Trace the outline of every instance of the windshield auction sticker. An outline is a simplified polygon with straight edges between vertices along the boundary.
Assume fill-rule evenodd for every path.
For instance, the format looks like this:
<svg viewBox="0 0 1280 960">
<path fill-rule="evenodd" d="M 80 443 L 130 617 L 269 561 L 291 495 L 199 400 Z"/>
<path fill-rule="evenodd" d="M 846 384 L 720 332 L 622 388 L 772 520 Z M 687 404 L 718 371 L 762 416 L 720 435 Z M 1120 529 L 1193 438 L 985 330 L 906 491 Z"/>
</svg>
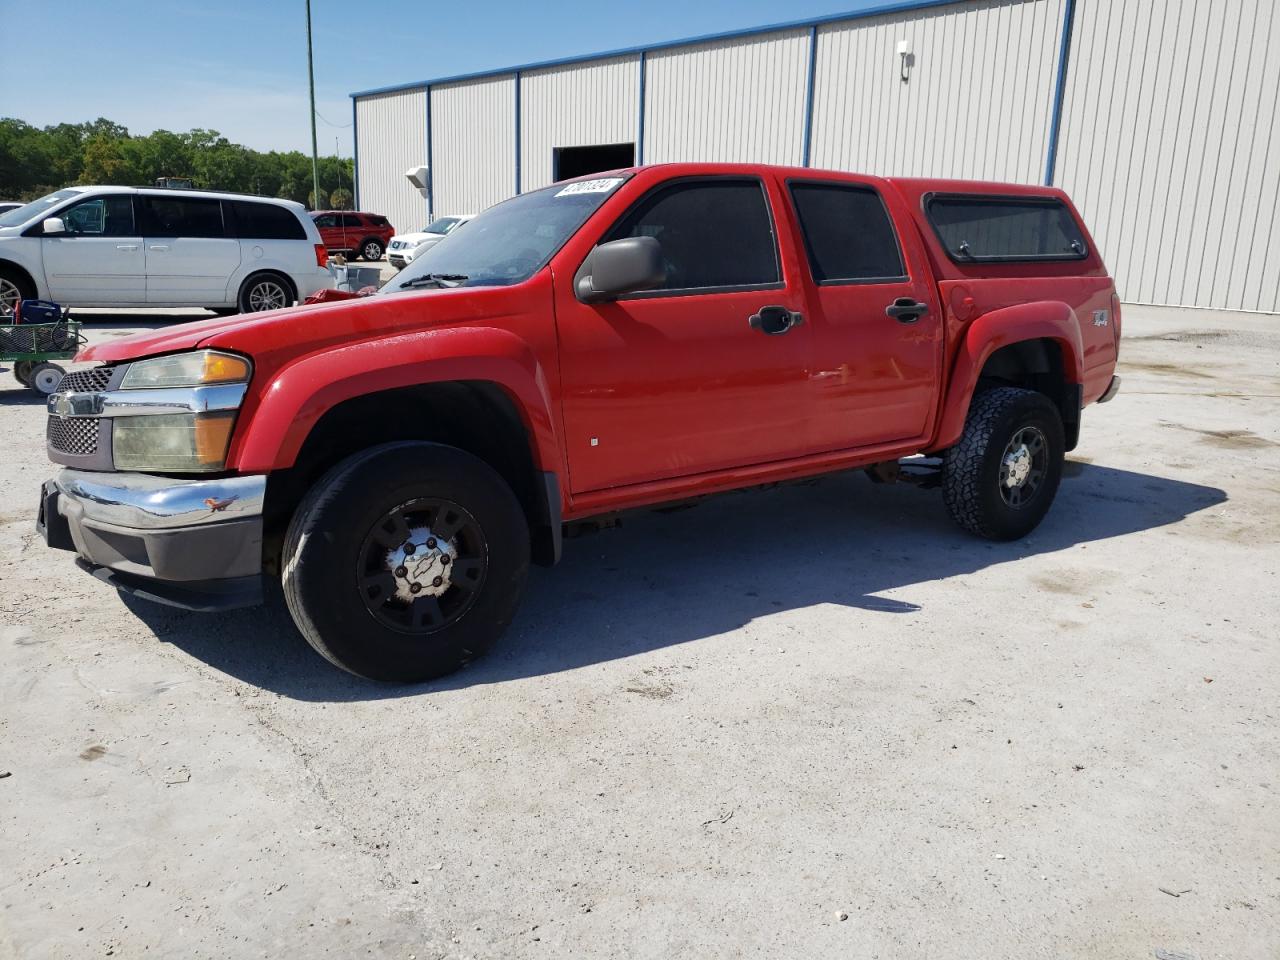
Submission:
<svg viewBox="0 0 1280 960">
<path fill-rule="evenodd" d="M 558 197 L 589 193 L 608 193 L 622 183 L 624 178 L 603 178 L 572 183 L 557 192 L 554 196 Z"/>
</svg>

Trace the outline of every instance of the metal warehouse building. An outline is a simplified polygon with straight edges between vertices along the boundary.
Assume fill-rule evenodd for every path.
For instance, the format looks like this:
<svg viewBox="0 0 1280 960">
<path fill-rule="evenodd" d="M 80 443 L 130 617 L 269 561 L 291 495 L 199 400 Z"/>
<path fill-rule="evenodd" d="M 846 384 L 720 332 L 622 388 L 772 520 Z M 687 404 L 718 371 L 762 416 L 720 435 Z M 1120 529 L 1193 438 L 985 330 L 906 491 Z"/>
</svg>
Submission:
<svg viewBox="0 0 1280 960">
<path fill-rule="evenodd" d="M 852 14 L 353 93 L 358 205 L 388 215 L 399 230 L 419 229 L 428 217 L 471 212 L 562 178 L 638 163 L 686 160 L 729 160 L 804 165 L 869 173 L 989 179 L 1061 185 L 1079 204 L 1126 301 L 1280 313 L 1280 130 L 1280 1 L 1262 0 L 913 0 Z M 404 172 L 426 166 L 424 191 L 414 188 Z"/>
</svg>

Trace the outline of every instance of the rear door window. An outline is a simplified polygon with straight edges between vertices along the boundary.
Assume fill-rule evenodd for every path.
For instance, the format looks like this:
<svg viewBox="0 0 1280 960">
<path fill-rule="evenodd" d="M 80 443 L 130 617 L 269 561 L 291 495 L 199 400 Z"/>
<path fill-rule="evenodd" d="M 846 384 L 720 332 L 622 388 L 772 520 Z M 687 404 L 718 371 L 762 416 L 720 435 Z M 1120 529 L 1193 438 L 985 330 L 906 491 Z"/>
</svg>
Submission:
<svg viewBox="0 0 1280 960">
<path fill-rule="evenodd" d="M 1071 214 L 1063 203 L 1056 198 L 998 197 L 971 195 L 935 195 L 926 201 L 927 216 L 949 256 L 957 262 L 985 262 L 1083 259 L 1087 254 L 1084 238 Z"/>
<path fill-rule="evenodd" d="M 363 224 L 360 218 L 353 214 L 342 214 L 342 226 L 346 228 L 362 229 Z"/>
<path fill-rule="evenodd" d="M 306 232 L 298 217 L 289 209 L 275 204 L 261 203 L 250 201 L 226 201 L 234 218 L 236 235 L 243 239 L 266 240 L 286 239 L 291 240 L 306 240 Z M 327 217 L 316 217 L 316 226 L 332 226 L 321 222 Z"/>
<path fill-rule="evenodd" d="M 149 196 L 141 197 L 144 217 L 144 233 L 149 236 L 164 237 L 221 238 L 227 235 L 224 226 L 221 204 L 218 199 Z"/>
<path fill-rule="evenodd" d="M 667 268 L 667 280 L 660 291 L 700 291 L 759 287 L 780 284 L 780 274 L 773 223 L 762 182 L 754 179 L 715 178 L 680 181 L 653 190 L 619 221 L 603 241 L 646 235 L 658 239 Z M 631 296 L 653 295 L 649 291 Z"/>
<path fill-rule="evenodd" d="M 813 279 L 820 283 L 900 281 L 906 278 L 896 233 L 881 197 L 872 188 L 842 184 L 796 182 L 790 189 L 802 230 Z"/>
</svg>

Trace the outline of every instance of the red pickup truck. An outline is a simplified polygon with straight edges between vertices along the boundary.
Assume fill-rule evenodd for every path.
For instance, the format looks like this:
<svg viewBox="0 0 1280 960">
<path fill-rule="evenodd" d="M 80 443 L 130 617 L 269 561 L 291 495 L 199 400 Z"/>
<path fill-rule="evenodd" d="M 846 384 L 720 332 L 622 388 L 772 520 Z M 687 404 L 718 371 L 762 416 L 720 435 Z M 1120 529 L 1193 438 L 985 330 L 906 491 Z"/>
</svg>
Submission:
<svg viewBox="0 0 1280 960">
<path fill-rule="evenodd" d="M 1086 405 L 1113 397 L 1121 317 L 1114 286 L 1076 210 L 1061 191 L 1044 187 L 884 178 L 760 165 L 676 164 L 621 170 L 529 192 L 493 207 L 425 253 L 372 297 L 170 327 L 93 346 L 80 356 L 100 365 L 69 375 L 48 403 L 48 453 L 63 469 L 43 487 L 38 524 L 50 546 L 76 551 L 83 566 L 120 589 L 189 609 L 210 610 L 261 602 L 266 577 L 279 578 L 292 618 L 315 649 L 338 666 L 368 678 L 414 682 L 447 673 L 489 649 L 514 616 L 530 562 L 555 564 L 565 530 L 610 523 L 618 512 L 858 467 L 880 480 L 915 479 L 939 486 L 954 520 L 980 537 L 1011 540 L 1032 531 L 1050 507 Z"/>
</svg>

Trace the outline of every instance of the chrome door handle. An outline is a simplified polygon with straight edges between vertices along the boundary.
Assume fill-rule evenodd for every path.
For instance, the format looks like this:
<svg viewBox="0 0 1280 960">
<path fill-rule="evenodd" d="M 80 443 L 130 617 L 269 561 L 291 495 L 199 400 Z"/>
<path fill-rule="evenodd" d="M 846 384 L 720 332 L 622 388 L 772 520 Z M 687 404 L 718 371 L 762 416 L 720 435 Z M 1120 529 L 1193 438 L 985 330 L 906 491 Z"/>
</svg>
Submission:
<svg viewBox="0 0 1280 960">
<path fill-rule="evenodd" d="M 154 244 L 149 246 L 149 249 L 153 251 L 167 251 L 170 247 L 167 245 Z"/>
<path fill-rule="evenodd" d="M 115 249 L 126 251 L 134 251 L 139 249 L 139 244 L 117 244 Z"/>
</svg>

